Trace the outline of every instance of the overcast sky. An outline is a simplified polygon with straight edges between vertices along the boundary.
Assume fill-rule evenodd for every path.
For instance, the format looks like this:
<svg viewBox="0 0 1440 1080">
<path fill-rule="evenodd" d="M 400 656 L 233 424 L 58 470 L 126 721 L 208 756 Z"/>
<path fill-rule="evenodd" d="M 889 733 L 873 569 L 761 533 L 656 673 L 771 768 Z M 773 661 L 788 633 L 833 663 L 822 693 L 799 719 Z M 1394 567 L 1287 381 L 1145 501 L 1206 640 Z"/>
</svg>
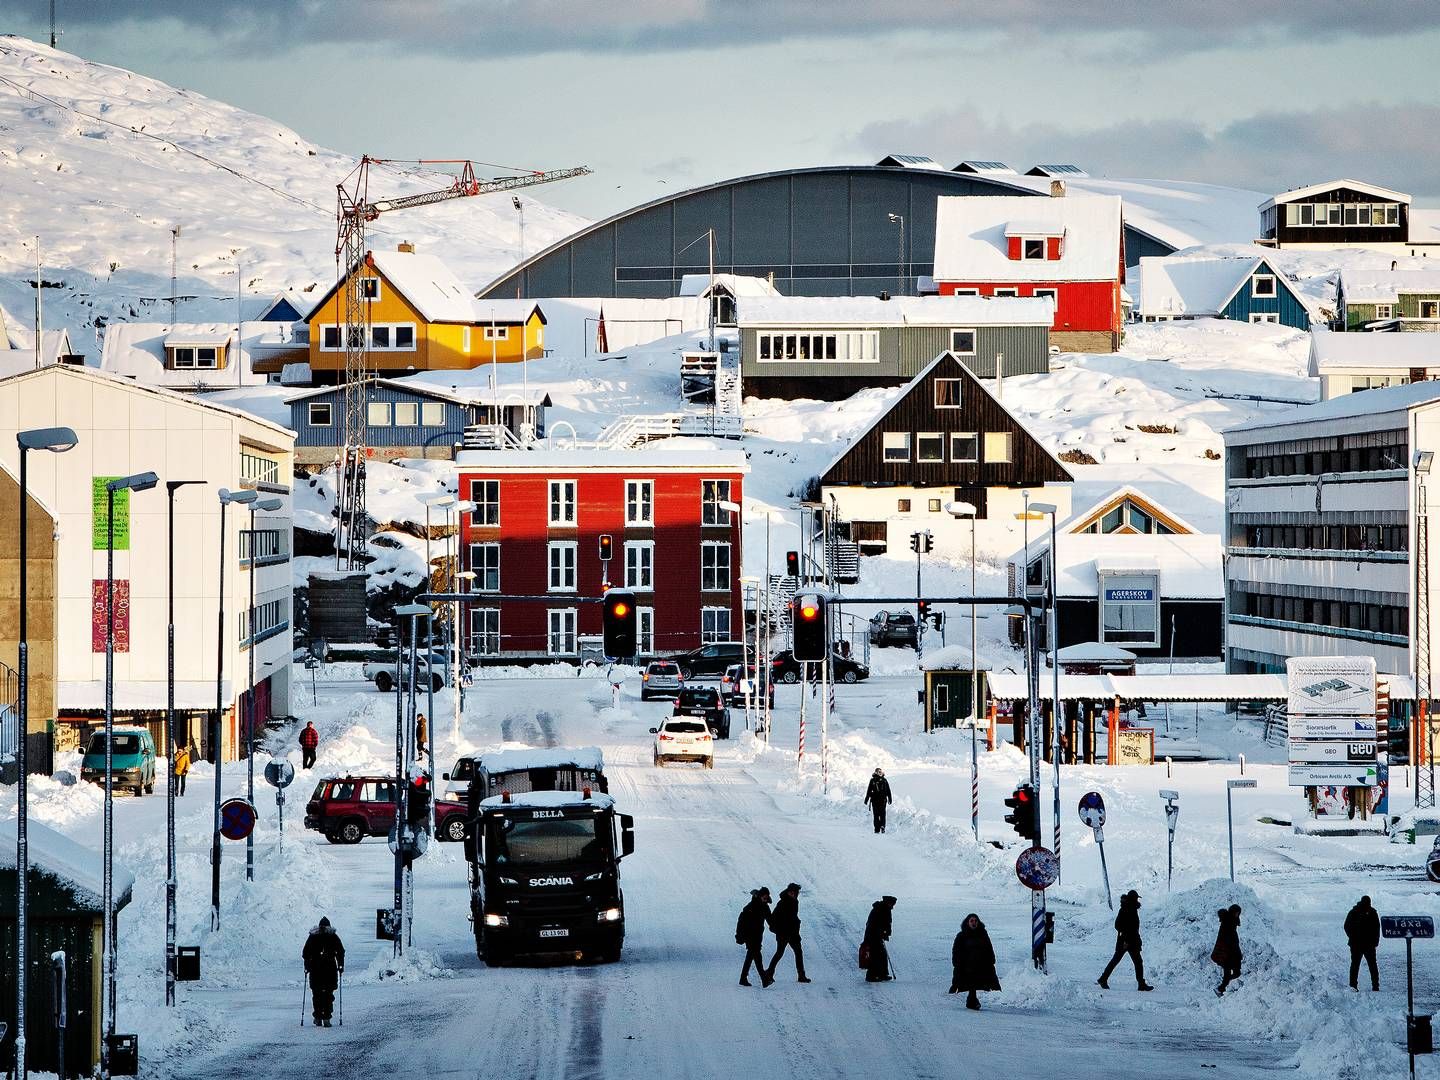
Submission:
<svg viewBox="0 0 1440 1080">
<path fill-rule="evenodd" d="M 94 60 L 116 64 L 277 119 L 318 143 L 349 152 L 399 158 L 460 157 L 537 169 L 587 163 L 597 175 L 535 193 L 551 203 L 594 218 L 696 184 L 775 168 L 875 161 L 889 152 L 928 154 L 948 166 L 964 158 L 1000 159 L 1022 169 L 1038 161 L 1073 161 L 1097 175 L 1186 179 L 1273 191 L 1345 175 L 1412 192 L 1421 204 L 1440 205 L 1440 100 L 1434 76 L 1440 51 L 1440 4 L 1433 0 L 1008 0 L 284 0 L 58 0 L 62 48 Z M 45 41 L 47 0 L 0 0 L 0 28 Z"/>
</svg>

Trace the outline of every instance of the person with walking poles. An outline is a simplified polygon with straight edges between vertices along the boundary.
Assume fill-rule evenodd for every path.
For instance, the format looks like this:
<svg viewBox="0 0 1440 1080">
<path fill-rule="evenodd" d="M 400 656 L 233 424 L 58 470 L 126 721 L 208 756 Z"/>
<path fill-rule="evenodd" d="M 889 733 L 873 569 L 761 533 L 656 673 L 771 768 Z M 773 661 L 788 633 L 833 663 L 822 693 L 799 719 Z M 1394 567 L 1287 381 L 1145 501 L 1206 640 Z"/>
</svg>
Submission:
<svg viewBox="0 0 1440 1080">
<path fill-rule="evenodd" d="M 967 992 L 966 1009 L 977 1010 L 981 1008 L 977 994 L 981 991 L 1001 991 L 996 971 L 994 949 L 985 926 L 974 912 L 965 918 L 952 946 L 952 982 L 949 993 L 954 994 L 963 990 Z"/>
<path fill-rule="evenodd" d="M 1102 989 L 1109 990 L 1108 979 L 1125 955 L 1129 955 L 1133 962 L 1139 991 L 1150 991 L 1154 988 L 1145 981 L 1143 965 L 1139 915 L 1140 899 L 1138 892 L 1132 889 L 1121 897 L 1119 912 L 1114 921 L 1117 938 L 1114 953 L 1097 982 Z"/>
<path fill-rule="evenodd" d="M 1367 964 L 1373 991 L 1378 992 L 1380 988 L 1376 952 L 1380 938 L 1380 919 L 1368 896 L 1362 896 L 1359 901 L 1349 912 L 1344 923 L 1344 931 L 1347 937 L 1350 950 L 1349 988 L 1358 992 L 1358 976 L 1362 958 Z"/>
<path fill-rule="evenodd" d="M 778 964 L 788 946 L 793 952 L 799 983 L 811 983 L 805 972 L 800 930 L 801 922 L 798 913 L 798 897 L 802 886 L 791 881 L 782 892 L 770 917 L 770 926 L 776 938 L 777 950 L 770 963 L 766 976 L 768 982 L 773 982 Z"/>
<path fill-rule="evenodd" d="M 192 754 L 189 747 L 182 745 L 177 748 L 173 765 L 173 773 L 177 797 L 185 795 L 187 777 L 191 766 Z"/>
<path fill-rule="evenodd" d="M 319 735 L 312 721 L 307 721 L 305 728 L 299 734 L 299 744 L 302 750 L 302 768 L 307 770 L 313 767 L 316 761 L 316 752 L 319 740 Z"/>
<path fill-rule="evenodd" d="M 417 760 L 424 760 L 427 747 L 427 720 L 425 714 L 422 712 L 417 714 L 415 729 L 415 747 Z"/>
<path fill-rule="evenodd" d="M 866 923 L 862 947 L 862 965 L 865 969 L 867 982 L 889 981 L 892 977 L 889 960 L 887 943 L 891 936 L 892 928 L 892 912 L 897 901 L 896 897 L 887 895 L 874 902 Z"/>
<path fill-rule="evenodd" d="M 882 768 L 877 767 L 870 780 L 863 802 L 871 807 L 875 834 L 884 833 L 886 828 L 886 807 L 893 801 L 890 786 Z"/>
<path fill-rule="evenodd" d="M 1222 968 L 1223 978 L 1215 992 L 1217 996 L 1222 996 L 1231 982 L 1240 976 L 1243 957 L 1238 932 L 1242 910 L 1239 904 L 1232 904 L 1229 908 L 1218 910 L 1219 928 L 1210 959 Z"/>
<path fill-rule="evenodd" d="M 752 963 L 761 979 L 762 987 L 768 987 L 773 980 L 767 973 L 762 953 L 764 933 L 771 916 L 770 906 L 771 896 L 767 887 L 751 891 L 751 901 L 742 910 L 737 920 L 735 942 L 745 947 L 745 958 L 739 982 L 741 986 L 752 986 L 748 978 Z"/>
<path fill-rule="evenodd" d="M 327 917 L 322 917 L 307 938 L 302 954 L 304 969 L 307 974 L 312 997 L 314 1026 L 331 1027 L 336 990 L 344 971 L 345 953 L 343 943 L 332 927 Z"/>
</svg>

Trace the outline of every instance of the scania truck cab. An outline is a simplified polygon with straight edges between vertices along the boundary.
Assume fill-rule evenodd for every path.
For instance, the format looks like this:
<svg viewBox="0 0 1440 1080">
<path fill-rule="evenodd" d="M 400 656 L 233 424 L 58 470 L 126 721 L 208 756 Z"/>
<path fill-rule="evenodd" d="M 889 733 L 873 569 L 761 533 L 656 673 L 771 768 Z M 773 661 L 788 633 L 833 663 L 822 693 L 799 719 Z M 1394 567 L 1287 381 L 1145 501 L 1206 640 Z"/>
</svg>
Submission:
<svg viewBox="0 0 1440 1080">
<path fill-rule="evenodd" d="M 467 838 L 472 917 L 478 956 L 493 968 L 522 955 L 555 954 L 613 962 L 620 958 L 624 936 L 624 904 L 619 878 L 619 862 L 634 851 L 633 817 L 617 813 L 611 796 L 585 788 L 580 791 L 538 791 L 494 796 L 480 801 L 472 838 Z"/>
</svg>

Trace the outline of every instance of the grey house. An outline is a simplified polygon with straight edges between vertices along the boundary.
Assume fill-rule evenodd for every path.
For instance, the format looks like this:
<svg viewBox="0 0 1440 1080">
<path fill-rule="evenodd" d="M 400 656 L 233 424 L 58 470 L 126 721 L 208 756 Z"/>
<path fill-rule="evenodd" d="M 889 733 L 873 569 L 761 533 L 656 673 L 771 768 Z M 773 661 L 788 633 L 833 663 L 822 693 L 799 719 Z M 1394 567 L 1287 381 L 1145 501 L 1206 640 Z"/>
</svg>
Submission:
<svg viewBox="0 0 1440 1080">
<path fill-rule="evenodd" d="M 1049 299 L 958 297 L 751 297 L 740 299 L 738 321 L 744 393 L 764 397 L 841 399 L 867 387 L 904 385 L 943 352 L 953 353 L 974 375 L 982 378 L 1047 372 L 1049 360 L 1049 332 L 1054 313 Z"/>
</svg>

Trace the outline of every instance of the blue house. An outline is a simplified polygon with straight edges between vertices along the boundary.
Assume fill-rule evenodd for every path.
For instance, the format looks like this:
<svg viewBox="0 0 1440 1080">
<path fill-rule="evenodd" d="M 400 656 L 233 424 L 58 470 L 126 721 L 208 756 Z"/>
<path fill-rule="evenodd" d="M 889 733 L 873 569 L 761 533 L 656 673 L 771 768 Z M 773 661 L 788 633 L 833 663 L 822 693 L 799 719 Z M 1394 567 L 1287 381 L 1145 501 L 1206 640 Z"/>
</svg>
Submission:
<svg viewBox="0 0 1440 1080">
<path fill-rule="evenodd" d="M 1271 262 L 1267 256 L 1251 257 L 1197 257 L 1173 256 L 1141 258 L 1140 267 L 1140 302 L 1134 314 L 1136 321 L 1148 322 L 1212 318 L 1263 324 L 1278 324 L 1309 331 L 1312 323 L 1326 321 Z"/>
<path fill-rule="evenodd" d="M 303 321 L 308 313 L 310 305 L 297 294 L 292 292 L 283 292 L 276 295 L 272 300 L 253 321 L 264 322 L 282 322 L 292 324 Z"/>
<path fill-rule="evenodd" d="M 466 399 L 429 388 L 422 388 L 395 380 L 375 379 L 366 382 L 366 444 L 377 456 L 452 459 L 456 446 L 464 441 L 466 428 L 476 422 L 476 406 Z M 297 433 L 295 456 L 296 464 L 320 464 L 332 462 L 344 442 L 344 386 L 329 386 L 304 392 L 285 399 L 291 410 L 290 427 Z"/>
</svg>

